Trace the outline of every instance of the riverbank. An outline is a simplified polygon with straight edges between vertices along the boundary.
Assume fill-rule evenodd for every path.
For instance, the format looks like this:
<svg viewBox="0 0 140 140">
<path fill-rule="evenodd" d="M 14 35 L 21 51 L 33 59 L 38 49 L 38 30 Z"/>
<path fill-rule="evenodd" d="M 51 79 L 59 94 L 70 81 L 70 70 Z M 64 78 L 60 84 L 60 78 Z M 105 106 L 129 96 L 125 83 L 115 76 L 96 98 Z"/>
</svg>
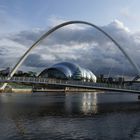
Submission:
<svg viewBox="0 0 140 140">
<path fill-rule="evenodd" d="M 8 89 L 0 90 L 0 93 L 21 93 L 28 94 L 32 93 L 32 89 L 26 89 L 14 88 L 10 88 L 12 89 Z"/>
<path fill-rule="evenodd" d="M 76 88 L 72 88 L 58 89 L 38 89 L 26 88 L 22 89 L 24 88 L 10 88 L 2 90 L 1 89 L 0 93 L 18 93 L 23 94 L 21 93 L 26 94 L 30 94 L 34 92 L 100 92 L 102 91 L 91 89 L 82 89 L 78 88 L 80 89 Z"/>
</svg>

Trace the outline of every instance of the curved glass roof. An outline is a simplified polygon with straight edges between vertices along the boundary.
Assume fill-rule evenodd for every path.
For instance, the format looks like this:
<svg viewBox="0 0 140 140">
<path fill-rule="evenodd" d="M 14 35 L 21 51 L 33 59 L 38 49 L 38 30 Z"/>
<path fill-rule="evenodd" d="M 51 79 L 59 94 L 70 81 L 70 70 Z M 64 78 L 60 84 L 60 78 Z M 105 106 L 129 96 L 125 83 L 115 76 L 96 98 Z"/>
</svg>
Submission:
<svg viewBox="0 0 140 140">
<path fill-rule="evenodd" d="M 86 69 L 83 68 L 78 65 L 72 63 L 66 62 L 60 62 L 62 63 L 58 63 L 53 65 L 49 68 L 46 69 L 42 72 L 41 72 L 40 76 L 45 76 L 45 74 L 46 74 L 48 70 L 55 69 L 62 72 L 69 80 L 69 78 L 72 79 L 78 79 L 76 80 L 82 79 L 80 80 L 84 79 L 89 80 L 95 82 L 96 82 L 96 77 L 90 70 Z"/>
</svg>

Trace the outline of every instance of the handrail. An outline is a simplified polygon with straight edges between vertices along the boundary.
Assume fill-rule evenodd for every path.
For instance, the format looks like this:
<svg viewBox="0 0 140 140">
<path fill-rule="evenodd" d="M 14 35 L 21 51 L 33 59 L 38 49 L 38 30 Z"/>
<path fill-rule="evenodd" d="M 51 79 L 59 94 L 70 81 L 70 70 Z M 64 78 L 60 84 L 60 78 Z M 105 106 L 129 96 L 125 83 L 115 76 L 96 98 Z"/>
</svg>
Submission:
<svg viewBox="0 0 140 140">
<path fill-rule="evenodd" d="M 13 77 L 10 79 L 7 78 L 9 77 L 0 77 L 0 82 L 18 82 L 16 83 L 20 82 L 29 83 L 44 84 L 61 85 L 67 86 L 71 86 L 74 85 L 72 86 L 83 87 L 81 86 L 85 87 L 94 88 L 92 87 L 97 88 L 102 88 L 107 89 L 105 88 L 112 89 L 118 89 L 122 90 L 120 89 L 127 90 L 136 90 L 140 91 L 140 87 L 131 85 L 130 86 L 126 85 L 109 84 L 105 83 L 96 83 L 86 82 L 80 81 L 68 80 L 70 81 L 64 80 L 60 80 L 45 78 L 25 77 Z"/>
</svg>

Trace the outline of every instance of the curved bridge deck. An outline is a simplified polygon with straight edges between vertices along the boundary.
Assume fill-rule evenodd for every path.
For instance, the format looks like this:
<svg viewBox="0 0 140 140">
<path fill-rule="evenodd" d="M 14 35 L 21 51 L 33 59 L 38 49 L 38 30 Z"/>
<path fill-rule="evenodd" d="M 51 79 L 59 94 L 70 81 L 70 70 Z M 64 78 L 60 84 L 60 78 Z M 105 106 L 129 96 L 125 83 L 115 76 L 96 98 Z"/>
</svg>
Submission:
<svg viewBox="0 0 140 140">
<path fill-rule="evenodd" d="M 30 85 L 35 84 L 52 85 L 54 85 L 66 87 L 73 87 L 80 88 L 93 89 L 107 91 L 125 92 L 134 93 L 140 94 L 140 86 L 128 85 L 130 86 L 123 85 L 119 85 L 103 83 L 84 82 L 82 81 L 61 80 L 57 80 L 45 78 L 40 78 L 24 77 L 13 77 L 10 79 L 7 78 L 9 77 L 0 77 L 0 83 L 19 83 L 32 84 Z"/>
</svg>

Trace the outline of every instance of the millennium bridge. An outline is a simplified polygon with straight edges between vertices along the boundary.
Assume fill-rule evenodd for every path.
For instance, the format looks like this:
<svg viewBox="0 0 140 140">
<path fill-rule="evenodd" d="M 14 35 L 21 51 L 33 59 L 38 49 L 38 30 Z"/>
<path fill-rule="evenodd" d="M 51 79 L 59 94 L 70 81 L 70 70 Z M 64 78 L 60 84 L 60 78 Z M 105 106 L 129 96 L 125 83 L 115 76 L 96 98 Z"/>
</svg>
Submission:
<svg viewBox="0 0 140 140">
<path fill-rule="evenodd" d="M 15 73 L 33 49 L 38 45 L 47 37 L 58 29 L 68 25 L 75 24 L 84 24 L 92 27 L 96 29 L 102 33 L 115 44 L 125 57 L 130 63 L 133 67 L 136 73 L 136 75 L 134 79 L 132 80 L 133 82 L 140 78 L 140 69 L 139 67 L 132 58 L 117 41 L 101 28 L 96 25 L 95 24 L 84 21 L 69 21 L 60 24 L 52 28 L 46 32 L 37 40 L 32 44 L 29 48 L 21 57 L 15 65 L 9 74 L 8 77 L 0 77 L 0 83 L 4 83 L 0 90 L 4 90 L 7 85 L 7 83 L 21 83 L 36 84 L 55 85 L 67 87 L 86 88 L 90 89 L 103 90 L 114 91 L 123 92 L 140 93 L 140 86 L 136 86 L 132 84 L 133 85 L 125 84 L 119 85 L 103 83 L 94 83 L 78 81 L 72 81 L 56 80 L 41 78 L 37 77 L 39 78 L 20 77 L 13 77 Z"/>
<path fill-rule="evenodd" d="M 60 86 L 62 86 L 66 88 L 68 87 L 79 88 L 91 89 L 103 91 L 111 91 L 122 92 L 135 93 L 140 94 L 140 86 L 135 85 L 131 84 L 132 85 L 128 84 L 117 84 L 103 83 L 99 83 L 87 82 L 81 81 L 65 80 L 52 79 L 46 78 L 42 78 L 36 77 L 38 78 L 28 77 L 13 77 L 10 79 L 7 78 L 9 77 L 0 77 L 0 83 L 19 83 L 17 84 L 21 83 L 24 84 L 35 85 L 39 84 L 42 85 L 47 85 L 45 86 L 49 85 L 62 87 Z"/>
</svg>

